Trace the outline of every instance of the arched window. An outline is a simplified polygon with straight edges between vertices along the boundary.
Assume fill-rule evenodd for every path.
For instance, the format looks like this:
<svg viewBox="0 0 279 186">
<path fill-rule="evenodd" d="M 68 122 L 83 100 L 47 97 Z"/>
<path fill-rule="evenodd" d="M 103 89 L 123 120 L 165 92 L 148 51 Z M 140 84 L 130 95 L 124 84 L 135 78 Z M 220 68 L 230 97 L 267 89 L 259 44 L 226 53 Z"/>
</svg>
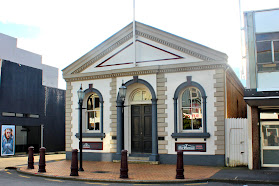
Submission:
<svg viewBox="0 0 279 186">
<path fill-rule="evenodd" d="M 187 81 L 179 85 L 176 90 L 174 96 L 174 132 L 171 136 L 174 138 L 209 138 L 210 134 L 207 131 L 206 107 L 206 94 L 204 89 L 199 83 L 192 81 L 191 76 L 187 76 Z"/>
<path fill-rule="evenodd" d="M 181 96 L 181 108 L 182 130 L 201 130 L 202 128 L 202 97 L 200 92 L 199 89 L 198 89 L 194 87 L 190 87 L 185 89 Z"/>
<path fill-rule="evenodd" d="M 100 129 L 100 101 L 99 96 L 95 93 L 94 93 L 90 95 L 87 101 L 87 129 L 90 130 L 95 131 L 99 131 Z"/>
</svg>

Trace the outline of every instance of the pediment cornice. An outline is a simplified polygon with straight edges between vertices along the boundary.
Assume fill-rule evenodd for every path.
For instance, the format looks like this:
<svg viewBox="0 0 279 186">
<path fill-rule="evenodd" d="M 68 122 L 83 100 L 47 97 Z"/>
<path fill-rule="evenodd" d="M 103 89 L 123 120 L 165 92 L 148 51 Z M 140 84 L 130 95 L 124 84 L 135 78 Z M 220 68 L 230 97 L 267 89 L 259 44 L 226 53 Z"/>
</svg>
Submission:
<svg viewBox="0 0 279 186">
<path fill-rule="evenodd" d="M 143 75 L 161 73 L 170 73 L 181 72 L 194 71 L 213 70 L 222 68 L 223 69 L 227 68 L 227 64 L 222 62 L 218 62 L 214 64 L 208 65 L 200 65 L 200 62 L 195 65 L 191 66 L 178 66 L 172 65 L 145 67 L 139 67 L 135 69 L 136 68 L 124 69 L 116 70 L 103 72 L 99 72 L 80 74 L 75 74 L 69 75 L 65 77 L 64 78 L 66 82 L 81 81 L 99 79 L 103 79 L 115 77 L 132 76 L 139 75 Z"/>
</svg>

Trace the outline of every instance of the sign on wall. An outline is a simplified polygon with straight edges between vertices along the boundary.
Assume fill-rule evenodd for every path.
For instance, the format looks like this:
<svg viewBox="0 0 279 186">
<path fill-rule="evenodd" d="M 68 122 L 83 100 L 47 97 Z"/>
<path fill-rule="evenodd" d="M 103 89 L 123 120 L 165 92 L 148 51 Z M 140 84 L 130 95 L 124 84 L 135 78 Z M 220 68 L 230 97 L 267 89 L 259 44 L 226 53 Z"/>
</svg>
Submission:
<svg viewBox="0 0 279 186">
<path fill-rule="evenodd" d="M 2 125 L 1 130 L 1 156 L 12 155 L 16 154 L 15 153 L 15 125 Z"/>
<path fill-rule="evenodd" d="M 202 152 L 206 152 L 206 143 L 175 143 L 175 151 L 181 150 L 182 151 L 191 151 Z"/>
<path fill-rule="evenodd" d="M 103 150 L 103 142 L 83 142 L 83 149 L 94 150 Z"/>
</svg>

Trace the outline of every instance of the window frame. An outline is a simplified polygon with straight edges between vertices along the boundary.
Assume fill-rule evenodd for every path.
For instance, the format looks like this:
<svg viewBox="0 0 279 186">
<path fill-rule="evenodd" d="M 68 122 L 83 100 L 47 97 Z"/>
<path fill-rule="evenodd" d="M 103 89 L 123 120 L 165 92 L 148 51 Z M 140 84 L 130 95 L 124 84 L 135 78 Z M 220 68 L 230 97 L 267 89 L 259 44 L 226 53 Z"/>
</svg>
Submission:
<svg viewBox="0 0 279 186">
<path fill-rule="evenodd" d="M 192 76 L 187 76 L 187 81 L 179 85 L 175 91 L 173 101 L 174 99 L 174 131 L 171 136 L 176 139 L 177 138 L 208 138 L 211 136 L 210 135 L 207 131 L 206 104 L 206 99 L 207 97 L 205 91 L 201 85 L 199 83 L 192 81 Z M 188 87 L 193 87 L 198 89 L 200 91 L 202 99 L 202 106 L 203 128 L 202 130 L 188 131 L 182 132 L 180 129 L 178 133 L 178 131 L 179 127 L 183 125 L 182 124 L 181 120 L 178 120 L 180 113 L 180 106 L 178 102 L 181 97 L 183 91 L 184 92 Z"/>
<path fill-rule="evenodd" d="M 101 138 L 101 140 L 106 137 L 106 135 L 103 131 L 104 125 L 103 121 L 103 117 L 104 103 L 102 95 L 99 90 L 98 90 L 94 88 L 90 88 L 85 90 L 84 89 L 85 96 L 89 98 L 89 97 L 91 94 L 95 93 L 99 96 L 100 104 L 100 130 L 95 132 L 89 131 L 89 130 L 82 133 L 82 137 L 85 138 Z M 86 127 L 87 129 L 87 120 L 87 116 L 84 116 L 86 112 L 87 111 L 83 112 L 83 118 L 86 118 L 86 119 L 83 119 L 83 125 L 84 127 L 86 125 L 85 129 Z M 84 102 L 86 102 L 86 107 L 87 105 L 87 99 L 84 99 L 83 101 L 83 105 L 85 105 Z M 75 136 L 78 138 L 80 137 L 80 134 L 78 133 L 77 132 Z M 88 96 L 86 95 L 90 95 Z"/>
<path fill-rule="evenodd" d="M 271 33 L 256 33 L 255 36 L 256 39 L 255 44 L 255 54 L 256 60 L 257 70 L 259 73 L 264 72 L 270 72 L 279 71 L 279 59 L 276 60 L 275 46 L 275 42 L 278 42 L 278 46 L 279 44 L 279 32 L 275 32 Z M 265 62 L 258 62 L 258 43 L 262 43 L 265 42 L 270 42 L 271 61 Z M 269 70 L 268 69 L 264 69 L 260 70 L 262 67 L 263 69 L 265 65 L 266 68 L 273 68 Z"/>
</svg>

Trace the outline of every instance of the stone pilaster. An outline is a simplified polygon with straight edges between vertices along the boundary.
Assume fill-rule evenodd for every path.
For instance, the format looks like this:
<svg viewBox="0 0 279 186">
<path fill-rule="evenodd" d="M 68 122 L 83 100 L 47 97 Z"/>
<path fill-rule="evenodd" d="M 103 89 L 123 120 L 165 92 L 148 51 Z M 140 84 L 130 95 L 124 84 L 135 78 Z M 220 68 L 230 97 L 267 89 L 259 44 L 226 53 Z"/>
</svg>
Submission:
<svg viewBox="0 0 279 186">
<path fill-rule="evenodd" d="M 66 92 L 65 109 L 65 144 L 66 142 L 65 147 L 67 152 L 71 152 L 72 150 L 72 146 L 71 148 L 72 142 L 72 138 L 71 140 L 72 134 L 72 130 L 71 132 L 72 126 L 72 107 L 73 103 L 72 99 L 73 95 L 72 92 L 73 86 L 72 88 L 71 82 L 67 82 L 66 87 Z"/>
<path fill-rule="evenodd" d="M 117 93 L 117 85 L 116 78 L 112 78 L 112 80 L 110 84 L 111 89 L 110 90 L 110 102 L 111 106 L 110 108 L 111 114 L 110 116 L 111 122 L 110 126 L 111 130 L 110 135 L 112 137 L 110 141 L 110 152 L 116 152 L 117 150 L 116 146 L 117 142 L 117 140 L 112 138 L 117 136 L 117 109 L 116 105 Z"/>
<path fill-rule="evenodd" d="M 165 139 L 168 134 L 168 133 L 165 129 L 167 126 L 167 122 L 166 124 L 165 120 L 167 117 L 167 111 L 166 113 L 167 106 L 166 102 L 167 98 L 166 91 L 167 91 L 166 82 L 167 80 L 164 73 L 159 73 L 157 74 L 156 74 L 157 94 L 157 112 L 158 132 L 158 138 L 160 139 L 158 142 L 158 153 L 161 154 L 167 154 L 168 152 L 166 148 L 166 146 L 168 143 L 169 142 Z M 163 136 L 164 140 L 160 140 Z"/>
<path fill-rule="evenodd" d="M 214 124 L 215 125 L 215 129 L 217 129 L 214 134 L 215 138 L 215 144 L 217 147 L 216 151 L 215 149 L 215 154 L 220 155 L 224 155 L 225 153 L 225 132 L 224 128 L 225 124 L 225 78 L 224 69 L 216 69 L 213 77 L 215 80 L 214 86 L 215 90 L 214 97 L 215 97 L 214 108 L 215 106 L 216 110 L 214 113 L 214 117 L 217 119 Z"/>
</svg>

